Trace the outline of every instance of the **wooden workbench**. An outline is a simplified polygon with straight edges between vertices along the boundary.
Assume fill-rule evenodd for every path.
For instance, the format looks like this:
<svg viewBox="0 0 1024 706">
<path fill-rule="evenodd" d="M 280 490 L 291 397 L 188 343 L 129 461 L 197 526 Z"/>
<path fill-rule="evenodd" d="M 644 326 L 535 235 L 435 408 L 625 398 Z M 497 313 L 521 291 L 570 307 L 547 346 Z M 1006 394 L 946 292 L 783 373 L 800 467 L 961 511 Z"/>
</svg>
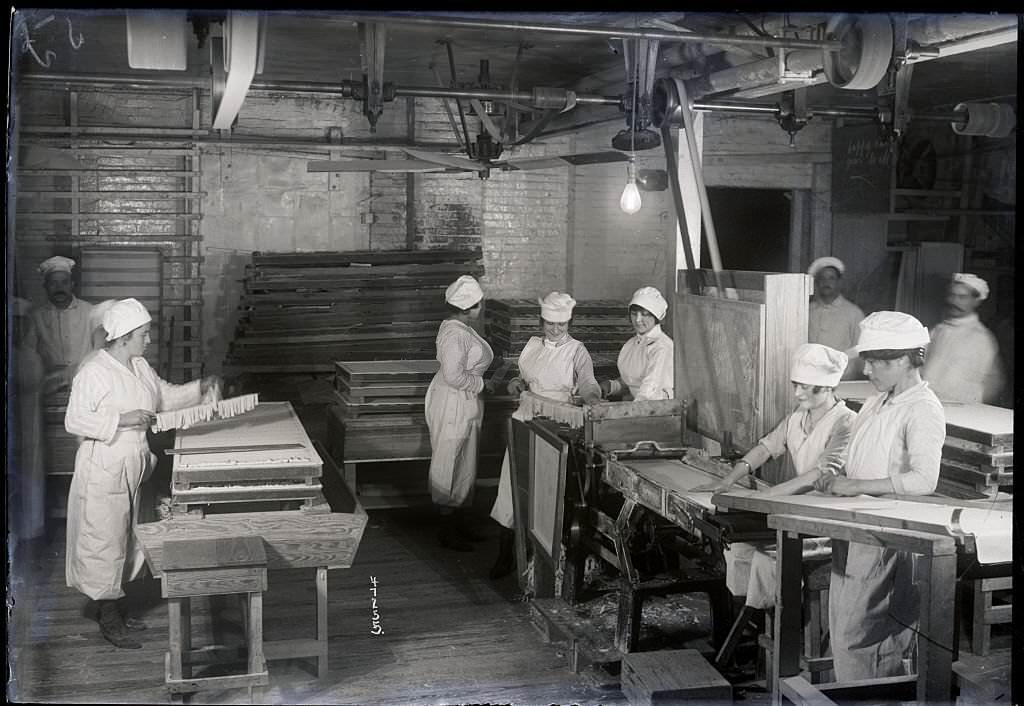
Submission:
<svg viewBox="0 0 1024 706">
<path fill-rule="evenodd" d="M 923 554 L 930 575 L 922 589 L 921 632 L 929 637 L 919 642 L 919 663 L 916 687 L 917 699 L 948 700 L 951 683 L 951 666 L 956 643 L 954 615 L 957 578 L 957 551 L 971 553 L 981 564 L 997 567 L 1009 567 L 1012 556 L 1012 506 L 1006 502 L 965 502 L 931 496 L 917 498 L 826 496 L 816 492 L 803 495 L 772 497 L 746 490 L 716 494 L 711 500 L 720 507 L 753 511 L 768 514 L 768 524 L 778 530 L 776 623 L 773 639 L 773 699 L 777 702 L 783 692 L 790 696 L 807 686 L 794 676 L 799 670 L 799 653 L 794 651 L 800 629 L 800 571 L 795 570 L 802 560 L 798 535 L 819 536 L 890 546 Z"/>
<path fill-rule="evenodd" d="M 135 529 L 135 537 L 141 544 L 149 567 L 155 578 L 162 578 L 164 543 L 168 541 L 214 539 L 226 537 L 260 537 L 265 544 L 266 566 L 269 572 L 281 569 L 312 568 L 316 569 L 316 629 L 314 638 L 266 642 L 263 653 L 267 660 L 310 657 L 317 657 L 317 676 L 322 679 L 328 672 L 327 570 L 351 567 L 358 549 L 367 520 L 365 512 L 358 505 L 353 513 L 262 512 L 209 515 L 205 517 L 185 516 L 139 525 Z M 196 650 L 187 644 L 174 645 L 175 627 L 189 620 L 186 599 L 170 598 L 167 603 L 172 627 L 171 653 L 179 656 L 170 660 L 169 676 L 180 680 L 192 662 L 198 663 L 210 649 Z"/>
</svg>

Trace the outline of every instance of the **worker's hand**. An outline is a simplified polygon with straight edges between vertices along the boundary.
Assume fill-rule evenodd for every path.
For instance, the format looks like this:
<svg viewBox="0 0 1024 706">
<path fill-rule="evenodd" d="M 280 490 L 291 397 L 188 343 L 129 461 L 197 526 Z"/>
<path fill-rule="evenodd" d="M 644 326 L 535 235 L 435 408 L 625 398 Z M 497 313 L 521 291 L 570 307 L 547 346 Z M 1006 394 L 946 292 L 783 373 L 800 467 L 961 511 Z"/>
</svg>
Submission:
<svg viewBox="0 0 1024 706">
<path fill-rule="evenodd" d="M 599 380 L 599 386 L 601 390 L 601 394 L 603 398 L 607 398 L 611 393 L 612 386 L 610 380 Z"/>
<path fill-rule="evenodd" d="M 588 404 L 593 404 L 601 402 L 601 397 L 596 395 L 588 395 L 577 398 L 574 397 L 574 401 L 579 400 L 575 403 Z"/>
<path fill-rule="evenodd" d="M 831 474 L 823 474 L 822 480 L 829 479 L 825 490 L 821 491 L 834 495 L 845 496 L 855 496 L 861 494 L 857 488 L 857 482 L 844 476 L 834 476 Z"/>
<path fill-rule="evenodd" d="M 507 388 L 510 395 L 519 396 L 524 391 L 528 389 L 525 381 L 519 378 L 515 378 L 510 381 Z"/>
<path fill-rule="evenodd" d="M 127 412 L 121 413 L 119 419 L 118 428 L 145 428 L 151 425 L 157 417 L 152 411 L 141 409 L 138 409 Z"/>
<path fill-rule="evenodd" d="M 485 381 L 481 392 L 483 395 L 490 396 L 495 393 L 495 386 L 492 380 Z"/>
<path fill-rule="evenodd" d="M 731 484 L 727 484 L 721 481 L 715 481 L 696 486 L 690 489 L 690 492 L 709 492 L 714 493 L 728 490 L 731 486 Z"/>
<path fill-rule="evenodd" d="M 222 378 L 218 375 L 210 375 L 201 379 L 200 384 L 200 391 L 203 396 L 211 389 L 220 389 L 222 386 Z"/>
</svg>

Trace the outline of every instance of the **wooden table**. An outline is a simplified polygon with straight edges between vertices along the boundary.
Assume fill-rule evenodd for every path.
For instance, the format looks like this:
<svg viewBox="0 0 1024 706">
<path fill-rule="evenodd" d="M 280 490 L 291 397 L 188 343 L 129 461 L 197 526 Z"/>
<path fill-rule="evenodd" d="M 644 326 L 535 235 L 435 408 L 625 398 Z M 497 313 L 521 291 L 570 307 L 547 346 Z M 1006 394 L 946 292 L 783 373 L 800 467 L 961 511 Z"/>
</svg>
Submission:
<svg viewBox="0 0 1024 706">
<path fill-rule="evenodd" d="M 795 700 L 813 697 L 800 680 L 793 677 L 799 672 L 800 593 L 799 572 L 795 568 L 802 561 L 800 535 L 825 536 L 912 551 L 924 555 L 930 583 L 922 588 L 921 632 L 929 637 L 918 641 L 919 659 L 916 692 L 918 700 L 949 701 L 951 682 L 951 666 L 956 644 L 955 593 L 957 582 L 957 550 L 972 553 L 979 563 L 1008 568 L 1012 555 L 1012 508 L 1009 503 L 967 502 L 932 496 L 917 498 L 827 496 L 814 492 L 805 495 L 772 497 L 746 490 L 716 494 L 711 500 L 720 507 L 764 513 L 770 526 L 778 530 L 776 621 L 774 639 L 774 671 L 773 700 L 777 703 L 782 693 Z M 861 685 L 894 689 L 908 679 Z M 990 525 L 977 527 L 978 519 L 991 519 Z"/>
<path fill-rule="evenodd" d="M 215 539 L 226 537 L 260 537 L 265 544 L 266 567 L 269 572 L 279 569 L 316 568 L 316 629 L 314 638 L 266 642 L 263 655 L 268 659 L 317 657 L 317 677 L 323 680 L 328 670 L 327 596 L 327 570 L 351 567 L 367 521 L 366 513 L 358 506 L 353 513 L 262 512 L 209 515 L 205 517 L 185 516 L 139 525 L 135 529 L 135 537 L 142 545 L 148 565 L 155 578 L 163 578 L 164 543 L 169 541 Z M 182 639 L 187 634 L 190 618 L 186 598 L 169 598 L 170 637 L 169 678 L 180 680 L 186 677 L 190 664 L 209 661 L 210 648 L 195 650 Z"/>
</svg>

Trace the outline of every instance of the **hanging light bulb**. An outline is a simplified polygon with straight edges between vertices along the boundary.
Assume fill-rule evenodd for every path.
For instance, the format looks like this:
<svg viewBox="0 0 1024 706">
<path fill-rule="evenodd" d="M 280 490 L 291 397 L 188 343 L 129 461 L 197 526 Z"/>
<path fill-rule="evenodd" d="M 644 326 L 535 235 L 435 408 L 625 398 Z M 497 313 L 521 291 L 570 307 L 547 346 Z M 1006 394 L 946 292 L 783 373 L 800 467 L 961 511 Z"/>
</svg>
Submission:
<svg viewBox="0 0 1024 706">
<path fill-rule="evenodd" d="M 620 198 L 620 207 L 623 212 L 632 215 L 639 211 L 642 205 L 640 193 L 636 183 L 635 167 L 632 160 L 628 163 L 627 170 L 627 182 Z"/>
</svg>

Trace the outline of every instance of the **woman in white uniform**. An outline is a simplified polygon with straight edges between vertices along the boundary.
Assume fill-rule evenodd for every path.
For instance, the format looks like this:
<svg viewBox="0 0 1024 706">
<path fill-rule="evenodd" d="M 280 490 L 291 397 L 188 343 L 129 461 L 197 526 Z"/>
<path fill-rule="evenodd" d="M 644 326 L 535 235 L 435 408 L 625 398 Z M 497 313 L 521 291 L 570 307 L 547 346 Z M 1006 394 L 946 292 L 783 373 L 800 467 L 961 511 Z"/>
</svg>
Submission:
<svg viewBox="0 0 1024 706">
<path fill-rule="evenodd" d="M 480 316 L 484 294 L 477 280 L 464 274 L 446 289 L 445 300 L 451 312 L 449 318 L 442 322 L 436 338 L 436 350 L 440 368 L 432 380 L 425 397 L 425 416 L 430 436 L 432 453 L 429 474 L 430 491 L 433 502 L 439 506 L 442 522 L 439 540 L 442 546 L 458 551 L 472 551 L 470 541 L 481 539 L 466 526 L 463 508 L 470 504 L 477 473 L 479 433 L 483 416 L 483 405 L 478 396 L 486 387 L 482 376 L 493 360 L 492 348 L 469 324 Z"/>
<path fill-rule="evenodd" d="M 917 319 L 901 312 L 883 311 L 870 314 L 861 324 L 856 350 L 865 364 L 864 372 L 879 394 L 867 399 L 855 419 L 842 475 L 824 474 L 814 485 L 819 491 L 844 496 L 869 495 L 928 495 L 936 489 L 945 434 L 945 417 L 941 402 L 919 375 L 930 335 Z M 913 578 L 913 554 L 839 539 L 833 543 L 829 614 L 834 668 L 838 682 L 904 675 L 916 652 L 916 629 L 919 618 L 919 594 Z"/>
<path fill-rule="evenodd" d="M 124 596 L 123 584 L 138 577 L 145 565 L 141 547 L 134 541 L 133 528 L 138 521 L 140 486 L 152 470 L 154 459 L 146 441 L 146 430 L 155 418 L 155 413 L 198 404 L 205 391 L 219 384 L 219 377 L 211 376 L 183 385 L 174 385 L 160 379 L 142 356 L 149 341 L 150 315 L 136 299 L 125 299 L 112 306 L 104 316 L 107 344 L 79 369 L 73 380 L 64 426 L 69 433 L 84 438 L 78 448 L 69 496 L 67 523 L 66 583 L 97 603 L 101 634 L 116 647 L 140 649 L 141 645 L 126 632 L 130 629 L 144 629 L 142 622 L 124 618 L 116 601 Z"/>
<path fill-rule="evenodd" d="M 793 357 L 790 376 L 797 408 L 736 463 L 731 472 L 720 480 L 692 488 L 696 492 L 719 492 L 727 490 L 740 478 L 754 471 L 772 458 L 784 457 L 782 477 L 787 479 L 764 492 L 770 495 L 791 495 L 809 491 L 822 475 L 836 472 L 842 465 L 855 415 L 834 392 L 848 365 L 848 358 L 845 353 L 820 344 L 800 345 Z M 775 603 L 775 558 L 765 551 L 772 546 L 736 542 L 727 551 L 728 584 L 735 595 L 745 594 L 745 605 L 755 609 L 771 609 Z M 828 539 L 809 539 L 804 541 L 804 557 L 827 557 L 830 552 Z"/>
<path fill-rule="evenodd" d="M 600 401 L 600 387 L 594 376 L 592 358 L 583 343 L 573 338 L 569 332 L 575 300 L 568 294 L 554 291 L 540 300 L 542 337 L 532 336 L 517 359 L 519 375 L 508 383 L 508 392 L 513 395 L 518 395 L 527 390 L 535 394 L 565 403 L 578 396 L 585 404 Z M 503 459 L 497 498 L 491 510 L 491 517 L 504 528 L 500 537 L 498 558 L 490 573 L 492 579 L 500 578 L 514 569 L 513 537 L 513 512 L 509 454 L 507 450 Z M 525 403 L 511 416 L 525 422 L 531 418 Z"/>
<path fill-rule="evenodd" d="M 656 287 L 644 286 L 633 294 L 628 310 L 630 319 L 636 335 L 622 347 L 617 362 L 620 378 L 600 382 L 603 396 L 637 401 L 670 399 L 674 397 L 674 347 L 672 339 L 662 331 L 661 325 L 668 308 L 667 302 Z"/>
</svg>

